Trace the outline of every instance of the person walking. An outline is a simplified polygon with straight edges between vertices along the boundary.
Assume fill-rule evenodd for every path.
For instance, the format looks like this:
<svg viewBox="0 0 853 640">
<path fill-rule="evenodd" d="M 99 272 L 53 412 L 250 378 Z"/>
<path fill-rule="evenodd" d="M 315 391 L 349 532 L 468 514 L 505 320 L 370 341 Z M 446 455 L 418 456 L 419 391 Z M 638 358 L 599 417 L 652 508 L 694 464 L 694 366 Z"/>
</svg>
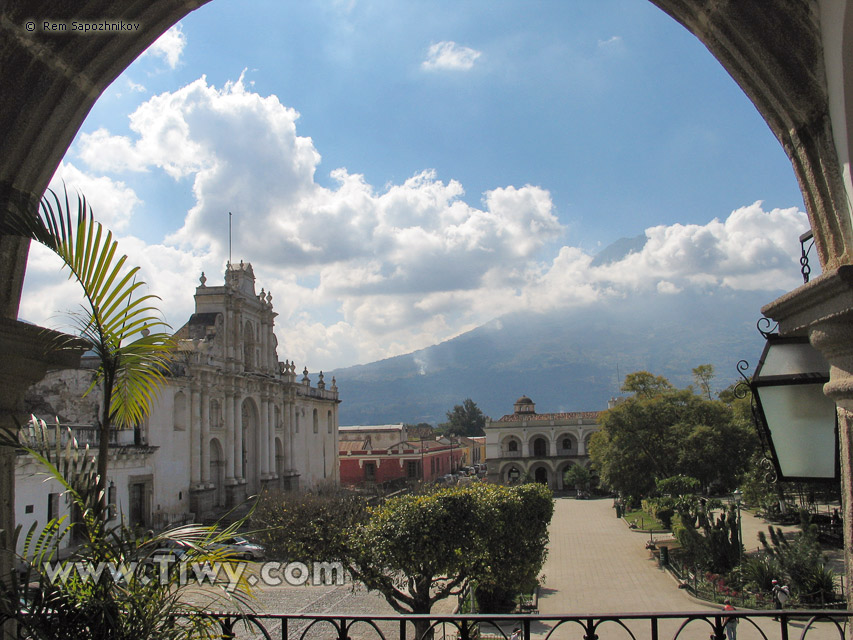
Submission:
<svg viewBox="0 0 853 640">
<path fill-rule="evenodd" d="M 785 604 L 791 595 L 788 587 L 784 585 L 780 585 L 778 581 L 774 579 L 771 581 L 772 587 L 771 589 L 774 601 L 775 609 L 779 610 L 783 609 Z"/>
<path fill-rule="evenodd" d="M 725 620 L 724 624 L 727 637 L 727 640 L 736 640 L 737 631 L 737 627 L 739 620 L 735 617 L 729 617 Z M 726 600 L 722 611 L 734 611 L 735 609 L 728 598 Z"/>
</svg>

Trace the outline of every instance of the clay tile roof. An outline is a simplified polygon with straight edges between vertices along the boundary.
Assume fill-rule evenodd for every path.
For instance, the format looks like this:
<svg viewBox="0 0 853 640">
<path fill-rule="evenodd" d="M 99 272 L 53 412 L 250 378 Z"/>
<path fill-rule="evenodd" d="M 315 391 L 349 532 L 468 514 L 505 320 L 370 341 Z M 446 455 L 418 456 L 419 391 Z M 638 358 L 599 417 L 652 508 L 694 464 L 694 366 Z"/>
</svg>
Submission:
<svg viewBox="0 0 853 640">
<path fill-rule="evenodd" d="M 339 441 L 339 451 L 343 452 L 346 451 L 350 451 L 354 452 L 361 451 L 365 451 L 365 441 L 361 440 L 354 441 Z"/>
</svg>

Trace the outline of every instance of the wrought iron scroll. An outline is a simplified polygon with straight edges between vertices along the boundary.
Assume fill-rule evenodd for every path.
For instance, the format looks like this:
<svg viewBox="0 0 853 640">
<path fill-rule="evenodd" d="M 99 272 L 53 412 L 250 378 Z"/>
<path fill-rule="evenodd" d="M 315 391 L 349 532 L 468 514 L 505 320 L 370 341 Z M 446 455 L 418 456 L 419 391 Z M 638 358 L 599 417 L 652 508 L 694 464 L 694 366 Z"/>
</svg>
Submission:
<svg viewBox="0 0 853 640">
<path fill-rule="evenodd" d="M 779 323 L 772 320 L 766 317 L 762 317 L 756 322 L 756 327 L 759 332 L 764 338 L 766 340 L 778 331 Z"/>
</svg>

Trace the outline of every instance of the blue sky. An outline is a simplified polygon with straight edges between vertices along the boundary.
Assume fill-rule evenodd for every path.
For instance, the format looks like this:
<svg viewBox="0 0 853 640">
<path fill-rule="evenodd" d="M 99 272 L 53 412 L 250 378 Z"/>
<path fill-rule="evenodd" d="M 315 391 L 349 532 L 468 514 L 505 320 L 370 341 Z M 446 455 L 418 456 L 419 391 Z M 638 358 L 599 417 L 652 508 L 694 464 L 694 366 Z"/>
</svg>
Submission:
<svg viewBox="0 0 853 640">
<path fill-rule="evenodd" d="M 365 0 L 293 2 L 215 0 L 184 19 L 120 76 L 95 105 L 55 177 L 87 194 L 98 217 L 119 234 L 122 248 L 141 267 L 169 322 L 177 329 L 192 311 L 192 292 L 203 269 L 211 284 L 219 283 L 227 255 L 228 211 L 234 212 L 233 257 L 253 262 L 258 285 L 274 293 L 280 356 L 317 370 L 371 361 L 434 344 L 495 318 L 507 309 L 549 310 L 564 305 L 592 305 L 603 298 L 647 292 L 652 305 L 686 290 L 768 290 L 767 300 L 797 284 L 798 234 L 807 227 L 802 200 L 788 159 L 746 96 L 695 38 L 646 0 L 573 0 L 530 2 L 369 2 Z M 55 283 L 56 264 L 36 249 L 30 260 L 22 317 L 56 326 L 57 314 L 74 306 L 73 288 Z M 612 265 L 591 265 L 594 253 L 617 239 L 646 234 L 647 248 Z"/>
</svg>

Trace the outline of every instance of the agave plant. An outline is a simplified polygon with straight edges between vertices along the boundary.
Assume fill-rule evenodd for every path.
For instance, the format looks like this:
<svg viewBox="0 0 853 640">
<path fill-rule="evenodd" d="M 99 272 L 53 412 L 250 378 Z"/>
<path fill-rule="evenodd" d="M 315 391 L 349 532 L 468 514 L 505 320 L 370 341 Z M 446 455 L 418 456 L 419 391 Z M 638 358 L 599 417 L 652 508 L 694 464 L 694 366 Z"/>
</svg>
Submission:
<svg viewBox="0 0 853 640">
<path fill-rule="evenodd" d="M 221 637 L 215 621 L 205 614 L 213 605 L 243 612 L 251 609 L 251 591 L 246 575 L 237 567 L 237 561 L 217 544 L 233 537 L 246 518 L 226 527 L 187 525 L 157 533 L 136 531 L 122 523 L 110 525 L 98 513 L 100 501 L 94 455 L 87 447 L 79 447 L 68 429 L 56 425 L 51 429 L 34 417 L 19 434 L 4 434 L 3 445 L 16 444 L 39 461 L 45 476 L 57 481 L 80 516 L 71 524 L 65 516 L 50 521 L 39 531 L 36 523 L 24 534 L 19 526 L 14 535 L 16 545 L 20 540 L 19 573 L 0 577 L 0 620 L 16 620 L 20 637 L 44 639 L 81 638 L 120 640 L 160 640 Z M 219 576 L 238 576 L 233 582 L 194 580 L 192 567 L 219 567 Z M 80 544 L 60 559 L 59 548 L 72 530 Z M 157 562 L 157 554 L 166 549 L 180 553 L 180 561 Z"/>
<path fill-rule="evenodd" d="M 164 379 L 173 351 L 173 341 L 153 302 L 157 296 L 139 293 L 145 283 L 138 278 L 139 267 L 128 267 L 126 254 L 118 257 L 116 239 L 96 221 L 84 196 L 77 195 L 76 215 L 72 216 L 68 192 L 65 188 L 64 199 L 50 189 L 41 200 L 36 213 L 22 205 L 12 206 L 0 225 L 0 234 L 15 235 L 39 242 L 60 257 L 71 278 L 80 284 L 85 301 L 80 312 L 72 315 L 80 337 L 89 342 L 100 363 L 87 394 L 98 388 L 102 396 L 97 474 L 101 513 L 105 509 L 110 428 L 132 428 L 150 412 L 151 404 Z M 53 348 L 66 348 L 71 340 L 53 343 Z"/>
</svg>

